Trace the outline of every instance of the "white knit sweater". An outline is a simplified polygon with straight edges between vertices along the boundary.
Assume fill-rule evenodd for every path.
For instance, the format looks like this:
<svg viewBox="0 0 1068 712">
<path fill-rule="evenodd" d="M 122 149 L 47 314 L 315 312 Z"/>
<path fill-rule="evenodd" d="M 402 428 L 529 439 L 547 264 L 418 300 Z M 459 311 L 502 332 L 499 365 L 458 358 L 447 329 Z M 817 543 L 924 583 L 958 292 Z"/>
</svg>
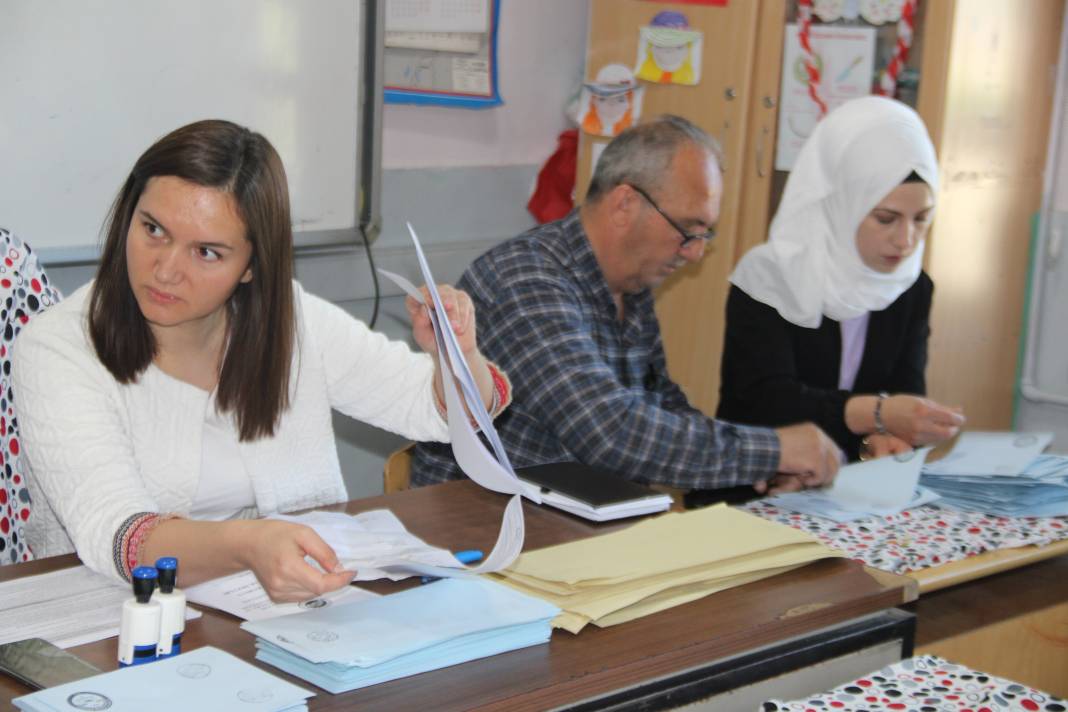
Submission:
<svg viewBox="0 0 1068 712">
<path fill-rule="evenodd" d="M 150 366 L 133 385 L 120 385 L 98 359 L 87 332 L 88 284 L 56 307 L 34 318 L 17 338 L 12 373 L 23 450 L 30 466 L 30 490 L 35 506 L 26 527 L 27 540 L 37 558 L 76 550 L 83 562 L 96 571 L 118 578 L 113 555 L 114 537 L 124 521 L 139 512 L 188 514 L 197 490 L 201 464 L 201 436 L 210 394 Z M 331 425 L 331 407 L 360 420 L 416 440 L 448 441 L 447 425 L 436 410 L 432 388 L 433 359 L 372 331 L 337 307 L 294 285 L 298 333 L 290 383 L 290 404 L 272 438 L 239 444 L 240 454 L 251 477 L 259 514 L 293 510 L 347 500 Z"/>
</svg>

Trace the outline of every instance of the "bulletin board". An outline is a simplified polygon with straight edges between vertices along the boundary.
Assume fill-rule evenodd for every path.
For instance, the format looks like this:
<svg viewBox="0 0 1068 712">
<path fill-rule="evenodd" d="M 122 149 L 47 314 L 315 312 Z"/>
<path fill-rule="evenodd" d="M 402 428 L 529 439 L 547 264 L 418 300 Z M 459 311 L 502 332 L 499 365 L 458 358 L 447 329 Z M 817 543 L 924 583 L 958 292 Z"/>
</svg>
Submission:
<svg viewBox="0 0 1068 712">
<path fill-rule="evenodd" d="M 387 103 L 426 104 L 473 108 L 491 107 L 502 103 L 498 89 L 497 66 L 497 44 L 499 0 L 386 0 L 385 43 L 383 57 L 384 98 Z"/>
</svg>

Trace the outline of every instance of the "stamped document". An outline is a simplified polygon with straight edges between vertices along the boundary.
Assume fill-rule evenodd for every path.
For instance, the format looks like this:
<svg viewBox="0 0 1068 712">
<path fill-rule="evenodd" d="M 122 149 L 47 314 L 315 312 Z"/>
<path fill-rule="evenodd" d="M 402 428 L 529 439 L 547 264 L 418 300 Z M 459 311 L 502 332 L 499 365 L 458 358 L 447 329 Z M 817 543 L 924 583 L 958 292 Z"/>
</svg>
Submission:
<svg viewBox="0 0 1068 712">
<path fill-rule="evenodd" d="M 924 466 L 924 475 L 977 476 L 989 475 L 1018 476 L 1052 443 L 1053 434 L 1048 432 L 989 432 L 969 431 L 961 434 L 950 452 L 942 459 Z"/>
<path fill-rule="evenodd" d="M 120 669 L 46 689 L 14 699 L 15 706 L 28 712 L 55 712 L 59 710 L 94 710 L 167 712 L 173 710 L 265 712 L 293 712 L 307 710 L 307 700 L 316 694 L 284 680 L 217 648 L 205 646 L 167 659 Z"/>
<path fill-rule="evenodd" d="M 257 621 L 321 608 L 357 599 L 374 597 L 378 595 L 351 585 L 307 601 L 296 603 L 274 603 L 252 572 L 246 570 L 227 576 L 210 580 L 192 587 L 185 589 L 187 600 L 192 603 L 221 610 L 244 620 Z"/>
</svg>

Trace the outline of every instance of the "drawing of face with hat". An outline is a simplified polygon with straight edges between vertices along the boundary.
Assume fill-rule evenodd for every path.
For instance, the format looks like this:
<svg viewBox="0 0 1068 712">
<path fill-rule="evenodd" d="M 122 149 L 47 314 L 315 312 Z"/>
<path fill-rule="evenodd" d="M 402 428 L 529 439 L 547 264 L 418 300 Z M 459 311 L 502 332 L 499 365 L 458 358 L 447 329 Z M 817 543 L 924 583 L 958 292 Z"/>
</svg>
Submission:
<svg viewBox="0 0 1068 712">
<path fill-rule="evenodd" d="M 638 86 L 633 74 L 627 67 L 619 64 L 610 64 L 600 69 L 595 80 L 584 84 L 581 98 L 579 122 L 585 132 L 590 134 L 611 137 L 617 135 L 623 130 L 636 123 L 640 115 L 643 90 Z"/>
<path fill-rule="evenodd" d="M 702 42 L 702 32 L 691 29 L 684 13 L 672 10 L 665 10 L 655 14 L 650 25 L 640 29 L 638 77 L 650 82 L 694 85 L 698 83 Z"/>
</svg>

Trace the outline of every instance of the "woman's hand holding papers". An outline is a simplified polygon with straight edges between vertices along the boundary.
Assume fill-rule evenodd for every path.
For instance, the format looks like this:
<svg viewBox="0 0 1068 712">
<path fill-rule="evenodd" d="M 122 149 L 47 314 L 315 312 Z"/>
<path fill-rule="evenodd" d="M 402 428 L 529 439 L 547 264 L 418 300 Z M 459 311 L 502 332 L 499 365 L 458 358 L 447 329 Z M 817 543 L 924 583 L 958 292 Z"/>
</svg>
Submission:
<svg viewBox="0 0 1068 712">
<path fill-rule="evenodd" d="M 185 587 L 247 569 L 253 572 L 272 600 L 281 603 L 307 600 L 343 587 L 354 578 L 355 572 L 343 569 L 333 549 L 309 526 L 272 519 L 201 521 L 173 517 L 161 522 L 148 535 L 138 558 L 142 561 L 153 561 L 162 556 L 176 556 L 181 563 L 183 572 L 180 584 Z M 306 555 L 317 562 L 321 570 L 305 561 Z"/>
<path fill-rule="evenodd" d="M 860 460 L 874 459 L 885 456 L 908 452 L 913 449 L 911 445 L 903 440 L 893 435 L 873 433 L 861 439 Z"/>
<path fill-rule="evenodd" d="M 241 522 L 248 525 L 236 541 L 244 542 L 238 554 L 247 568 L 251 569 L 272 600 L 276 602 L 304 601 L 341 588 L 352 581 L 355 572 L 343 568 L 332 548 L 310 527 L 289 522 L 266 519 Z M 307 562 L 304 557 L 308 555 L 320 565 L 322 572 Z"/>
<path fill-rule="evenodd" d="M 448 285 L 438 285 L 437 290 L 446 313 L 447 321 L 453 332 L 487 407 L 491 405 L 493 398 L 494 382 L 487 363 L 477 347 L 475 309 L 469 294 Z M 411 296 L 406 297 L 405 304 L 412 322 L 413 338 L 422 350 L 437 357 L 437 369 L 435 375 L 434 386 L 439 402 L 445 404 L 445 399 L 441 380 L 441 357 L 438 353 L 433 327 L 427 307 L 434 308 L 428 288 L 424 285 L 421 290 L 425 303 L 419 302 Z"/>
<path fill-rule="evenodd" d="M 438 285 L 437 290 L 446 311 L 446 315 L 465 357 L 470 353 L 477 352 L 475 314 L 475 310 L 472 301 L 467 293 L 447 285 Z M 404 302 L 412 322 L 413 337 L 421 349 L 430 354 L 435 354 L 437 350 L 432 324 L 426 308 L 409 295 Z M 421 290 L 426 305 L 433 308 L 429 290 L 424 285 Z"/>
</svg>

